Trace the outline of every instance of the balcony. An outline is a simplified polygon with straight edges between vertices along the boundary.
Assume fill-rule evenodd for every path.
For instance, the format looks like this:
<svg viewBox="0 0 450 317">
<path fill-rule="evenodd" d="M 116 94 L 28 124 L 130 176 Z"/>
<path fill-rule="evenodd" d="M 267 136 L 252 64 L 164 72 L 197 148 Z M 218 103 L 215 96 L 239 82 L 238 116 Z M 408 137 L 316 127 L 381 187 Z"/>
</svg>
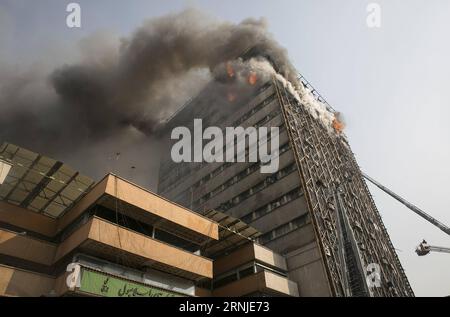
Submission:
<svg viewBox="0 0 450 317">
<path fill-rule="evenodd" d="M 218 297 L 235 297 L 246 296 L 254 294 L 265 294 L 269 296 L 291 296 L 295 297 L 299 296 L 297 284 L 291 281 L 286 278 L 269 271 L 261 271 L 261 272 L 251 275 L 230 283 L 222 287 L 215 289 L 212 293 L 213 296 Z"/>
<path fill-rule="evenodd" d="M 116 225 L 97 217 L 93 217 L 83 224 L 62 242 L 58 245 L 6 230 L 0 230 L 0 254 L 20 259 L 48 268 L 52 266 L 71 252 L 77 250 L 102 257 L 109 260 L 125 262 L 128 266 L 140 269 L 148 267 L 193 280 L 204 278 L 212 278 L 213 274 L 212 260 L 197 255 Z"/>
</svg>

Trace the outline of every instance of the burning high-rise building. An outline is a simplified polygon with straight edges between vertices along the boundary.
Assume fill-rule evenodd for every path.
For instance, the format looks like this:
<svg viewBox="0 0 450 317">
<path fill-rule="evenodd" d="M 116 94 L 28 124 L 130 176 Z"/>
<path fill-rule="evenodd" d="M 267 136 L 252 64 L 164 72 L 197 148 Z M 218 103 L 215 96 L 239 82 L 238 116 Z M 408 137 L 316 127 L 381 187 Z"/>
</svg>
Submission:
<svg viewBox="0 0 450 317">
<path fill-rule="evenodd" d="M 204 126 L 233 127 L 279 127 L 278 171 L 262 175 L 260 162 L 176 163 L 169 158 L 171 151 L 169 141 L 160 171 L 159 193 L 204 215 L 224 215 L 236 232 L 247 231 L 246 223 L 262 232 L 257 241 L 287 257 L 288 278 L 298 283 L 300 295 L 345 296 L 349 295 L 408 296 L 413 294 L 385 229 L 342 131 L 343 126 L 337 116 L 312 94 L 305 83 L 297 80 L 295 70 L 287 57 L 287 53 L 268 32 L 265 19 L 245 19 L 240 24 L 211 20 L 193 9 L 149 20 L 113 49 L 106 49 L 107 53 L 98 55 L 96 49 L 91 50 L 95 56 L 87 56 L 77 63 L 58 67 L 37 80 L 30 74 L 8 77 L 7 84 L 0 83 L 1 90 L 9 93 L 0 95 L 0 134 L 5 139 L 39 151 L 57 149 L 67 158 L 78 152 L 84 167 L 97 172 L 114 159 L 99 153 L 101 147 L 107 154 L 125 152 L 119 143 L 144 145 L 158 133 L 202 119 Z M 4 193 L 3 200 L 16 203 L 25 208 L 38 198 L 37 192 L 45 191 L 53 176 L 49 174 L 46 180 L 31 186 L 18 183 L 26 189 L 15 200 L 9 179 L 2 184 Z M 239 277 L 243 268 L 227 267 L 213 283 L 216 287 Z M 178 109 L 181 100 L 191 93 L 195 95 L 203 84 L 209 81 L 208 85 L 183 108 Z M 131 160 L 146 165 L 151 158 L 139 151 Z M 1 182 L 9 169 L 15 170 L 12 160 L 3 162 Z M 59 244 L 61 239 L 52 229 L 46 239 Z M 52 203 L 44 199 L 37 210 L 42 211 Z M 233 58 L 248 47 L 254 47 L 242 58 Z M 19 225 L 8 223 L 29 233 L 28 223 Z M 95 161 L 92 155 L 81 155 L 90 149 L 101 158 Z M 173 221 L 169 212 L 161 222 Z M 165 118 L 175 110 L 179 109 L 166 123 Z M 160 149 L 155 145 L 152 149 L 156 154 Z M 49 221 L 52 228 L 59 222 Z M 18 73 L 14 66 L 9 73 Z M 187 219 L 187 227 L 193 224 Z M 7 249 L 16 252 L 17 247 Z"/>
<path fill-rule="evenodd" d="M 217 210 L 241 220 L 262 232 L 258 242 L 284 255 L 287 259 L 289 278 L 298 283 L 300 296 L 410 296 L 414 295 L 385 227 L 342 130 L 343 126 L 337 115 L 303 78 L 296 88 L 270 67 L 270 76 L 261 76 L 253 72 L 248 75 L 248 84 L 253 87 L 252 93 L 241 98 L 234 92 L 228 92 L 228 106 L 211 98 L 207 87 L 169 120 L 167 130 L 167 140 L 173 127 L 191 125 L 195 117 L 212 126 L 224 127 L 279 127 L 279 170 L 271 174 L 260 173 L 260 162 L 174 163 L 170 156 L 172 142 L 168 142 L 160 170 L 159 183 L 159 193 L 174 201 L 203 214 Z M 234 70 L 229 65 L 224 72 L 234 78 Z M 246 156 L 251 148 L 246 144 Z"/>
</svg>

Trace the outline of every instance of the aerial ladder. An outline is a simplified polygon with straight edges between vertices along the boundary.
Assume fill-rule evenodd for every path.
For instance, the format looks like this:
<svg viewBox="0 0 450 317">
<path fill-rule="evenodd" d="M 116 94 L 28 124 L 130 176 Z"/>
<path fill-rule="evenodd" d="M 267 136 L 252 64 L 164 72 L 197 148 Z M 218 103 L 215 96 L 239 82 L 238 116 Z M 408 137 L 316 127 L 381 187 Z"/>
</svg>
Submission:
<svg viewBox="0 0 450 317">
<path fill-rule="evenodd" d="M 429 215 L 419 208 L 393 192 L 392 191 L 373 179 L 366 174 L 362 173 L 363 177 L 379 188 L 392 197 L 400 202 L 414 212 L 432 224 L 437 227 L 448 235 L 450 235 L 450 228 L 444 224 L 433 217 Z M 450 248 L 434 246 L 429 245 L 424 239 L 421 244 L 416 248 L 416 252 L 419 256 L 423 256 L 428 254 L 431 252 L 437 252 L 450 253 Z"/>
</svg>

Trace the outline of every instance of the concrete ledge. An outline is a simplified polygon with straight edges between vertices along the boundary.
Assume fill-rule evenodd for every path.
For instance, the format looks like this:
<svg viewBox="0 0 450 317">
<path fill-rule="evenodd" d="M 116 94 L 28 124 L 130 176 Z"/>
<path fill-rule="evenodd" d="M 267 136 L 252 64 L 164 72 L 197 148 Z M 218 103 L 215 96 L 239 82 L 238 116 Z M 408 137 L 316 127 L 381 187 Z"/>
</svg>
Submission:
<svg viewBox="0 0 450 317">
<path fill-rule="evenodd" d="M 96 217 L 94 217 L 72 233 L 68 238 L 58 245 L 9 231 L 0 229 L 0 253 L 47 266 L 51 266 L 75 249 L 90 250 L 98 251 L 100 249 L 105 254 L 114 257 L 118 255 L 129 257 L 129 262 L 134 261 L 136 265 L 144 266 L 150 263 L 160 264 L 162 270 L 179 271 L 184 276 L 194 279 L 203 277 L 212 278 L 213 274 L 212 260 L 175 247 L 116 225 Z"/>
<path fill-rule="evenodd" d="M 233 282 L 217 289 L 213 290 L 212 294 L 216 297 L 238 297 L 248 295 L 257 292 L 261 292 L 269 295 L 278 296 L 289 296 L 298 297 L 298 288 L 296 283 L 287 279 L 288 278 L 283 277 L 268 271 L 263 271 Z"/>
</svg>

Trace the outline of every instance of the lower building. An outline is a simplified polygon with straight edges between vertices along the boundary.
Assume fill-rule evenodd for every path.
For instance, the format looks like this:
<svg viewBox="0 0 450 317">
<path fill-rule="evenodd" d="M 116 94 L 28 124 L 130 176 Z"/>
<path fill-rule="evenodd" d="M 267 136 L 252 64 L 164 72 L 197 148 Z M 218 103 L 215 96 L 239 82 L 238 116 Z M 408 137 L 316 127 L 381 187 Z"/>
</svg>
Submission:
<svg viewBox="0 0 450 317">
<path fill-rule="evenodd" d="M 253 242 L 261 233 L 241 221 L 219 212 L 212 211 L 207 215 L 201 215 L 161 197 L 116 175 L 109 174 L 96 183 L 62 163 L 5 142 L 0 149 L 0 160 L 10 167 L 0 186 L 0 296 L 90 296 L 135 297 L 218 296 L 298 296 L 298 285 L 287 278 L 286 260 L 269 249 Z"/>
</svg>

